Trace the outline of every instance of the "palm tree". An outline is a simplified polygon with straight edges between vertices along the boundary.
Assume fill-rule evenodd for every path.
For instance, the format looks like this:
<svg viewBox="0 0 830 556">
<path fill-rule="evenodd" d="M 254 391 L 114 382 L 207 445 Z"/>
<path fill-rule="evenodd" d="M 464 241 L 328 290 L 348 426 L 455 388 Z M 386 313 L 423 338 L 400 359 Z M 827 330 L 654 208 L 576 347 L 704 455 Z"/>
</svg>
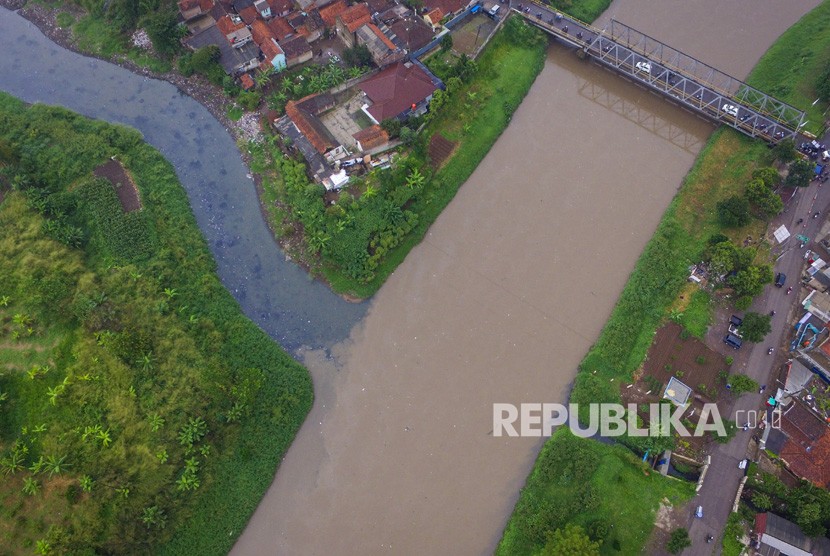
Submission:
<svg viewBox="0 0 830 556">
<path fill-rule="evenodd" d="M 147 352 L 136 362 L 141 365 L 143 371 L 150 371 L 153 367 L 153 361 L 152 352 Z"/>
<path fill-rule="evenodd" d="M 169 298 L 167 299 L 172 299 L 178 295 L 178 293 L 176 289 L 170 288 L 165 288 L 164 290 L 164 294 Z"/>
<path fill-rule="evenodd" d="M 314 252 L 320 252 L 330 240 L 330 236 L 322 232 L 318 232 L 309 238 L 309 248 L 310 246 Z"/>
<path fill-rule="evenodd" d="M 273 66 L 268 66 L 267 68 L 261 71 L 255 78 L 255 83 L 257 88 L 260 89 L 264 88 L 269 82 L 272 75 L 274 74 L 275 70 Z"/>
<path fill-rule="evenodd" d="M 367 184 L 365 191 L 363 195 L 366 199 L 369 199 L 373 197 L 377 194 L 377 189 L 370 184 L 368 186 Z"/>
<path fill-rule="evenodd" d="M 65 471 L 65 470 L 72 465 L 65 462 L 67 456 L 58 457 L 49 455 L 45 461 L 45 468 L 48 472 L 50 477 L 55 474 L 59 474 Z"/>
<path fill-rule="evenodd" d="M 112 440 L 109 431 L 109 427 L 108 429 L 99 431 L 97 437 L 101 442 L 103 447 L 108 447 Z"/>
<path fill-rule="evenodd" d="M 0 460 L 0 464 L 3 468 L 3 474 L 7 476 L 11 474 L 12 475 L 25 468 L 23 464 L 25 456 L 20 451 L 14 450 L 7 457 Z"/>
<path fill-rule="evenodd" d="M 39 492 L 40 488 L 39 482 L 31 477 L 27 477 L 24 479 L 24 483 L 22 491 L 29 496 L 33 496 Z"/>
<path fill-rule="evenodd" d="M 85 492 L 91 492 L 94 482 L 89 475 L 83 475 L 79 480 L 80 488 Z"/>
<path fill-rule="evenodd" d="M 166 524 L 166 516 L 164 511 L 155 506 L 151 506 L 144 509 L 141 520 L 147 527 L 156 526 L 163 529 Z"/>
<path fill-rule="evenodd" d="M 149 417 L 152 432 L 157 432 L 160 428 L 164 426 L 165 422 L 164 418 L 159 415 L 159 414 L 155 413 Z"/>
<path fill-rule="evenodd" d="M 9 306 L 10 301 L 10 297 L 6 295 L 2 296 L 0 296 L 0 306 L 5 307 Z"/>
<path fill-rule="evenodd" d="M 421 174 L 418 168 L 414 168 L 409 175 L 406 180 L 406 185 L 410 188 L 419 188 L 424 185 L 425 181 L 425 177 Z"/>
</svg>

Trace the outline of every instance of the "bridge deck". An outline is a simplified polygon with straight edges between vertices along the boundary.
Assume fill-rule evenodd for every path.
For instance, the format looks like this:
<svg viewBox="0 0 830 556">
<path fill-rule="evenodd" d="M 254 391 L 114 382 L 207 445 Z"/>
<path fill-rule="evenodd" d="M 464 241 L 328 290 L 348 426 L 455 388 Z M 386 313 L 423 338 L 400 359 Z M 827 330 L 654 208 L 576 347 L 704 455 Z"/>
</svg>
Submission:
<svg viewBox="0 0 830 556">
<path fill-rule="evenodd" d="M 610 27 L 601 30 L 535 1 L 528 0 L 512 4 L 512 9 L 540 29 L 581 50 L 599 62 L 619 72 L 700 114 L 730 126 L 750 136 L 773 142 L 786 138 L 797 140 L 805 123 L 805 113 L 651 37 L 612 19 Z"/>
</svg>

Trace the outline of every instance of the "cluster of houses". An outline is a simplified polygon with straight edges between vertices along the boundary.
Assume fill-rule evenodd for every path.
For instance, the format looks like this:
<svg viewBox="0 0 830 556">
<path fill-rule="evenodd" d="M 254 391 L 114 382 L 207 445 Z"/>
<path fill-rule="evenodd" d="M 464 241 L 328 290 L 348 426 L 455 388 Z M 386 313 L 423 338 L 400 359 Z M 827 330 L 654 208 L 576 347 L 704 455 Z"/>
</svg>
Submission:
<svg viewBox="0 0 830 556">
<path fill-rule="evenodd" d="M 344 49 L 364 44 L 377 68 L 371 75 L 336 91 L 315 94 L 287 103 L 284 116 L 273 122 L 276 128 L 306 159 L 310 175 L 329 190 L 342 188 L 348 181 L 352 166 L 371 164 L 371 157 L 395 146 L 380 124 L 386 120 L 404 120 L 425 113 L 433 93 L 444 84 L 412 55 L 431 46 L 446 30 L 441 23 L 468 8 L 475 0 L 424 0 L 421 9 L 413 9 L 397 0 L 368 0 L 351 4 L 346 0 L 180 0 L 178 4 L 182 20 L 191 33 L 184 43 L 194 51 L 209 45 L 218 45 L 221 55 L 219 62 L 228 74 L 238 78 L 245 89 L 255 86 L 252 72 L 266 70 L 281 71 L 314 59 L 314 43 L 323 40 L 337 40 Z"/>
<path fill-rule="evenodd" d="M 310 60 L 313 56 L 313 44 L 327 37 L 337 36 L 346 48 L 365 44 L 375 64 L 381 68 L 394 63 L 429 43 L 441 30 L 441 21 L 464 10 L 470 0 L 426 0 L 420 10 L 414 10 L 393 0 L 372 0 L 351 4 L 343 0 L 181 0 L 177 3 L 181 19 L 191 33 L 184 43 L 193 50 L 209 45 L 217 45 L 221 53 L 220 63 L 229 75 L 242 78 L 243 83 L 253 83 L 247 72 L 268 67 L 280 71 Z"/>
</svg>

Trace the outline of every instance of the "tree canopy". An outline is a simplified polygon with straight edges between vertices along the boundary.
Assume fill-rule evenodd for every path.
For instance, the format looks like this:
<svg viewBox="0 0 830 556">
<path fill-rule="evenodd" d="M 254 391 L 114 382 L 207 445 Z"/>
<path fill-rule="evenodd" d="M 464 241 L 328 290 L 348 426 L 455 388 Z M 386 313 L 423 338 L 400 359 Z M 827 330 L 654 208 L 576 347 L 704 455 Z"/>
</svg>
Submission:
<svg viewBox="0 0 830 556">
<path fill-rule="evenodd" d="M 764 338 L 771 330 L 771 319 L 770 315 L 763 315 L 753 312 L 748 312 L 744 317 L 740 329 L 743 338 L 751 342 L 761 342 Z"/>
<path fill-rule="evenodd" d="M 591 540 L 585 532 L 580 526 L 568 523 L 564 528 L 555 530 L 541 552 L 542 556 L 560 556 L 564 555 L 575 556 L 599 556 L 599 544 Z"/>
<path fill-rule="evenodd" d="M 750 222 L 751 216 L 749 210 L 749 202 L 743 197 L 736 194 L 721 201 L 717 205 L 718 220 L 725 227 L 733 228 L 743 226 Z"/>
</svg>

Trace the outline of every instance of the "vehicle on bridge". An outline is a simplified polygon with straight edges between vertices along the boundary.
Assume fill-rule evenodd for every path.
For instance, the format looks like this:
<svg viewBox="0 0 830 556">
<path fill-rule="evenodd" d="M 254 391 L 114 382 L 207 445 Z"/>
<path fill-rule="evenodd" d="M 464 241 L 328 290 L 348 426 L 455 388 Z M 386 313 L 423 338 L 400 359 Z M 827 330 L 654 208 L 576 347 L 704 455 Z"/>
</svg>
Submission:
<svg viewBox="0 0 830 556">
<path fill-rule="evenodd" d="M 651 71 L 651 65 L 649 62 L 641 61 L 635 64 L 636 69 L 642 71 L 646 73 L 650 73 Z"/>
<path fill-rule="evenodd" d="M 738 117 L 738 110 L 737 106 L 730 104 L 725 104 L 722 106 L 722 110 L 728 114 L 734 117 Z"/>
</svg>

